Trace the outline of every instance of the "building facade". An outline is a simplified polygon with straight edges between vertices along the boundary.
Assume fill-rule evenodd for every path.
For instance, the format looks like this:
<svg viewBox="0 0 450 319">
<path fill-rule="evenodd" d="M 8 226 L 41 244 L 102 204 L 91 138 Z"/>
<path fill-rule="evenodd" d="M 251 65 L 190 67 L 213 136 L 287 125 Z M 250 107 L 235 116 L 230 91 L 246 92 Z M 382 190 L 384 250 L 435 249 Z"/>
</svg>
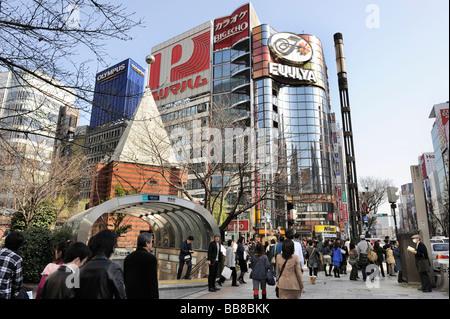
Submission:
<svg viewBox="0 0 450 319">
<path fill-rule="evenodd" d="M 249 195 L 257 202 L 265 185 L 270 185 L 269 191 L 273 200 L 259 202 L 251 213 L 250 220 L 256 229 L 287 227 L 298 225 L 311 225 L 311 235 L 315 224 L 334 224 L 342 214 L 337 208 L 336 166 L 336 162 L 333 141 L 327 70 L 320 40 L 313 35 L 279 32 L 269 25 L 261 24 L 251 4 L 247 4 L 238 8 L 230 15 L 215 19 L 152 48 L 156 62 L 151 66 L 150 86 L 167 130 L 176 145 L 178 135 L 172 134 L 177 125 L 185 125 L 188 130 L 196 124 L 193 120 L 199 116 L 196 111 L 202 103 L 207 106 L 200 122 L 200 127 L 241 129 L 250 134 L 254 142 L 248 144 L 253 154 L 245 154 L 246 161 L 252 161 L 247 170 L 252 173 L 247 182 Z M 202 196 L 201 188 L 195 189 L 196 183 L 194 175 L 189 177 L 193 194 Z M 232 139 L 234 160 L 238 155 L 236 141 Z M 226 151 L 226 144 L 231 142 L 225 139 L 224 146 Z"/>
<path fill-rule="evenodd" d="M 434 206 L 435 208 L 439 208 L 440 218 L 444 227 L 442 227 L 442 231 L 447 237 L 449 233 L 448 225 L 449 223 L 449 102 L 445 102 L 433 106 L 429 116 L 430 119 L 435 119 L 432 128 L 431 133 L 434 155 L 435 171 L 429 176 L 434 185 L 436 202 Z"/>
<path fill-rule="evenodd" d="M 0 191 L 0 206 L 9 209 L 15 210 L 15 202 L 19 197 L 20 188 L 19 181 L 23 185 L 31 183 L 35 186 L 49 179 L 52 162 L 61 146 L 70 139 L 70 132 L 74 131 L 78 123 L 79 112 L 73 108 L 75 100 L 75 91 L 69 88 L 61 89 L 64 84 L 44 74 L 33 76 L 27 73 L 15 74 L 7 70 L 7 72 L 0 72 L 0 129 L 2 150 L 0 178 L 3 184 Z M 49 85 L 49 81 L 55 82 L 57 85 Z"/>
<path fill-rule="evenodd" d="M 90 124 L 85 135 L 85 159 L 86 161 L 85 170 L 82 174 L 80 185 L 80 200 L 88 200 L 91 196 L 91 186 L 92 176 L 91 172 L 100 161 L 107 157 L 112 155 L 120 139 L 135 111 L 142 97 L 144 91 L 145 69 L 129 58 L 98 73 L 97 72 Z"/>
<path fill-rule="evenodd" d="M 127 59 L 96 74 L 95 88 L 93 100 L 93 104 L 90 122 L 90 127 L 92 128 L 121 119 L 130 119 L 134 112 L 142 96 L 144 89 L 145 69 L 131 59 Z"/>
</svg>

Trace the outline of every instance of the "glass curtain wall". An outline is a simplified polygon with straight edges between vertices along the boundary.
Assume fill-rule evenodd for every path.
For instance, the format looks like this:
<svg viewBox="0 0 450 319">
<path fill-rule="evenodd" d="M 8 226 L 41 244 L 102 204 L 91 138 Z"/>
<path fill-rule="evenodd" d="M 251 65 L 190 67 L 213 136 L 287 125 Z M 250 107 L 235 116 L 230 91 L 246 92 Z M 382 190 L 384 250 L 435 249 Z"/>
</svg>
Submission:
<svg viewBox="0 0 450 319">
<path fill-rule="evenodd" d="M 297 210 L 297 216 L 292 217 L 298 221 L 328 221 L 328 213 L 333 212 L 333 205 L 331 201 L 332 188 L 331 149 L 331 131 L 330 110 L 326 69 L 319 39 L 313 36 L 307 38 L 314 50 L 313 58 L 308 64 L 320 74 L 317 79 L 323 79 L 323 83 L 317 82 L 318 86 L 299 83 L 292 83 L 264 75 L 264 64 L 258 62 L 271 59 L 268 44 L 269 37 L 277 31 L 266 24 L 253 29 L 254 70 L 253 74 L 261 77 L 254 81 L 254 95 L 255 123 L 257 127 L 259 136 L 258 143 L 266 143 L 266 154 L 277 153 L 279 188 L 276 193 L 284 193 L 288 201 L 292 202 L 292 207 Z M 307 70 L 309 65 L 302 65 Z"/>
</svg>

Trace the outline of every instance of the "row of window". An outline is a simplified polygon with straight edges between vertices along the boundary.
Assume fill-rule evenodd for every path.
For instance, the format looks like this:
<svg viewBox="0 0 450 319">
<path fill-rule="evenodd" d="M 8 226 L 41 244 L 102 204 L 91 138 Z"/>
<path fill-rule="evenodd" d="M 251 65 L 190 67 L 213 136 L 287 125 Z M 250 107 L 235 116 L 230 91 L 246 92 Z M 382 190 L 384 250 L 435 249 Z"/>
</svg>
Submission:
<svg viewBox="0 0 450 319">
<path fill-rule="evenodd" d="M 184 119 L 187 117 L 194 116 L 192 115 L 200 114 L 209 110 L 209 103 L 202 103 L 200 104 L 183 108 L 178 110 L 166 113 L 161 115 L 161 117 L 164 123 L 169 122 L 175 120 Z"/>
</svg>

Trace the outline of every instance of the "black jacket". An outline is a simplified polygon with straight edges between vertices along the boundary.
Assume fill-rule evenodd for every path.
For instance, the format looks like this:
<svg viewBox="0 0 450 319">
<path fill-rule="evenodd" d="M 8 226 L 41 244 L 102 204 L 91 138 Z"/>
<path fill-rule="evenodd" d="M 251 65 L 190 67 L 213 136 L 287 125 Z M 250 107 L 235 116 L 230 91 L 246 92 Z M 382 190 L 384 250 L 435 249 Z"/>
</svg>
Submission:
<svg viewBox="0 0 450 319">
<path fill-rule="evenodd" d="M 74 287 L 69 287 L 66 284 L 66 280 L 69 275 L 75 276 L 70 268 L 65 265 L 61 265 L 55 272 L 48 276 L 44 284 L 41 294 L 42 299 L 72 299 L 74 296 L 74 289 L 72 288 L 76 287 L 77 283 L 74 279 L 73 283 Z"/>
<path fill-rule="evenodd" d="M 416 250 L 415 259 L 416 262 L 422 259 L 429 259 L 428 256 L 427 248 L 426 248 L 425 244 L 420 241 L 418 245 L 417 246 Z"/>
<path fill-rule="evenodd" d="M 125 299 L 126 297 L 122 270 L 120 265 L 109 260 L 106 256 L 101 255 L 94 257 L 83 265 L 80 269 L 80 287 L 75 290 L 75 299 Z"/>
<path fill-rule="evenodd" d="M 211 241 L 213 242 L 210 242 L 208 250 L 207 259 L 210 263 L 211 265 L 215 264 L 216 260 L 217 252 L 217 244 L 215 241 Z M 220 242 L 219 244 L 219 255 L 218 257 L 219 265 L 221 261 L 222 263 L 223 255 L 220 248 L 221 246 Z"/>
<path fill-rule="evenodd" d="M 135 251 L 126 257 L 124 261 L 124 278 L 126 290 L 127 299 L 159 299 L 157 272 L 157 261 L 156 257 L 145 249 L 138 247 Z"/>
<path fill-rule="evenodd" d="M 180 247 L 180 252 L 179 259 L 180 261 L 184 261 L 185 260 L 185 256 L 190 255 L 191 255 L 190 250 L 194 250 L 192 248 L 192 244 L 187 243 L 187 240 L 183 242 L 182 243 Z"/>
</svg>

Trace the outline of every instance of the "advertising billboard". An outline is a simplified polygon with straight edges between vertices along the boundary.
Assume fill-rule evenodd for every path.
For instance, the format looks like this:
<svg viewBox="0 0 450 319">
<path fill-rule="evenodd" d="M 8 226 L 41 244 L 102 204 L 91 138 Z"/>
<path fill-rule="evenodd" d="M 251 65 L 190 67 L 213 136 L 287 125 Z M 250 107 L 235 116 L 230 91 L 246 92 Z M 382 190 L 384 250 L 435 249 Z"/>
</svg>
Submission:
<svg viewBox="0 0 450 319">
<path fill-rule="evenodd" d="M 249 4 L 247 4 L 235 10 L 231 15 L 220 18 L 214 20 L 214 51 L 229 48 L 235 43 L 244 38 L 249 37 L 250 25 L 250 19 Z"/>
<path fill-rule="evenodd" d="M 129 119 L 133 114 L 136 108 L 139 103 L 144 90 L 145 73 L 145 69 L 131 59 L 127 59 L 96 74 L 95 90 L 94 92 L 92 112 L 90 122 L 90 127 L 96 127 L 110 122 L 116 120 L 124 118 Z"/>
<path fill-rule="evenodd" d="M 152 91 L 155 101 L 158 106 L 205 93 L 210 91 L 211 65 L 212 23 L 213 22 L 209 21 L 203 24 L 165 42 L 152 48 L 152 54 L 155 58 L 155 62 L 151 65 L 149 85 Z"/>
<path fill-rule="evenodd" d="M 300 35 L 287 32 L 278 32 L 271 28 L 270 34 L 263 33 L 261 25 L 252 29 L 253 39 L 253 78 L 256 79 L 263 77 L 271 77 L 282 83 L 297 85 L 313 85 L 325 88 L 327 87 L 327 77 L 321 42 L 318 38 L 312 35 L 302 34 Z"/>
</svg>

